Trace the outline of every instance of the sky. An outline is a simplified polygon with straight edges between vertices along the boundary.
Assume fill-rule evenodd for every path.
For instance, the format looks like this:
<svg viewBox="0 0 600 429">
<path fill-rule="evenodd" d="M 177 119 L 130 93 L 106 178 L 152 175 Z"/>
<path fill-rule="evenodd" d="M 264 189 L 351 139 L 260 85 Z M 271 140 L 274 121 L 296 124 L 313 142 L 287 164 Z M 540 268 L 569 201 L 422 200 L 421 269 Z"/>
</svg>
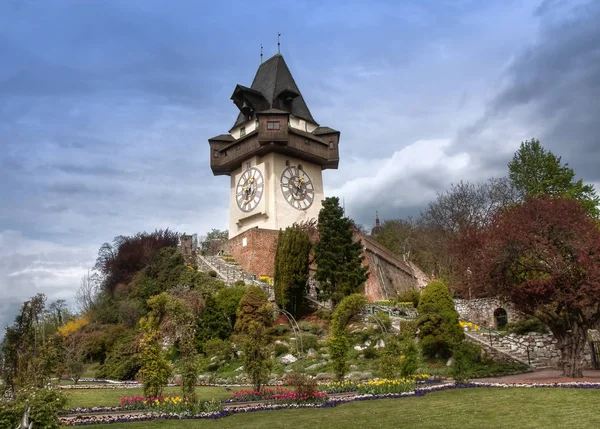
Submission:
<svg viewBox="0 0 600 429">
<path fill-rule="evenodd" d="M 341 130 L 340 169 L 324 171 L 325 195 L 344 198 L 347 214 L 361 224 L 371 228 L 377 210 L 383 220 L 415 216 L 452 183 L 462 180 L 476 181 L 507 175 L 506 165 L 522 141 L 534 137 L 574 168 L 578 177 L 600 188 L 600 114 L 600 1 L 525 0 L 265 1 L 44 0 L 3 0 L 0 11 L 0 326 L 9 323 L 23 301 L 39 292 L 71 303 L 83 275 L 93 267 L 99 246 L 117 236 L 163 228 L 190 233 L 227 228 L 230 178 L 211 174 L 207 139 L 231 129 L 238 111 L 229 98 L 236 84 L 250 85 L 260 61 L 260 44 L 264 46 L 265 59 L 277 52 L 277 33 L 281 32 L 281 51 L 317 123 Z"/>
</svg>

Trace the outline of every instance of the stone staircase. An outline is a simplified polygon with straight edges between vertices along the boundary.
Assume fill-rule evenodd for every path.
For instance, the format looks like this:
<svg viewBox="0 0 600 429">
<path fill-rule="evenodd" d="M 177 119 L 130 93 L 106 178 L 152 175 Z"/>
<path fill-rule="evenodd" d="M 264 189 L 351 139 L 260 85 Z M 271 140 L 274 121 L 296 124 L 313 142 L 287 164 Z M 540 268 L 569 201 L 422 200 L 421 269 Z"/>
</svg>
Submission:
<svg viewBox="0 0 600 429">
<path fill-rule="evenodd" d="M 197 261 L 198 269 L 205 272 L 214 271 L 217 273 L 217 278 L 225 282 L 226 284 L 231 285 L 239 281 L 243 282 L 247 285 L 256 285 L 261 287 L 267 293 L 269 300 L 274 301 L 274 290 L 272 286 L 265 282 L 256 280 L 255 276 L 246 272 L 237 264 L 228 262 L 219 256 L 209 256 L 197 255 Z"/>
<path fill-rule="evenodd" d="M 534 353 L 530 352 L 529 355 L 521 349 L 511 347 L 507 347 L 500 344 L 499 337 L 499 332 L 484 330 L 480 331 L 465 331 L 465 337 L 467 340 L 480 345 L 484 350 L 495 358 L 502 361 L 519 363 L 527 365 L 534 369 L 541 369 L 549 367 L 547 362 L 537 357 Z"/>
</svg>

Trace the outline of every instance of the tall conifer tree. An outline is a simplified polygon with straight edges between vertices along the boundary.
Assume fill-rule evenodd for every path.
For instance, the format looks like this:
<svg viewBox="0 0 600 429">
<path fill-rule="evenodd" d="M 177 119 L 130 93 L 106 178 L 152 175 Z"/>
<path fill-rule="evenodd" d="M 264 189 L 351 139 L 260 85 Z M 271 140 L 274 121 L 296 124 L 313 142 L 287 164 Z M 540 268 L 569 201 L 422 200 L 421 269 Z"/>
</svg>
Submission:
<svg viewBox="0 0 600 429">
<path fill-rule="evenodd" d="M 319 283 L 320 299 L 331 299 L 334 306 L 346 296 L 355 293 L 358 289 L 368 278 L 368 269 L 362 265 L 362 245 L 360 241 L 353 241 L 354 226 L 352 221 L 344 215 L 343 209 L 339 206 L 339 197 L 329 197 L 324 200 L 318 219 L 318 228 L 320 239 L 315 248 L 315 259 L 317 264 L 316 279 Z"/>
<path fill-rule="evenodd" d="M 303 309 L 304 302 L 304 298 L 307 292 L 307 287 L 309 275 L 309 256 L 312 245 L 307 234 L 299 225 L 295 224 L 282 231 L 280 229 L 278 244 L 276 253 L 274 286 L 275 288 L 275 298 L 278 305 L 290 312 L 295 316 L 300 315 Z"/>
</svg>

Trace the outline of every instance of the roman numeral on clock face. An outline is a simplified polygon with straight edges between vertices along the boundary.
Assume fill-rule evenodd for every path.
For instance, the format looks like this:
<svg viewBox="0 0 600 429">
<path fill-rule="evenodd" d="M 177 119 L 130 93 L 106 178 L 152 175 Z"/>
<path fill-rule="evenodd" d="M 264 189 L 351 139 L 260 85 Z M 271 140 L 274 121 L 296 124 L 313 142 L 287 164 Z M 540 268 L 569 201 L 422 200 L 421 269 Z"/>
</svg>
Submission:
<svg viewBox="0 0 600 429">
<path fill-rule="evenodd" d="M 291 206 L 298 210 L 305 210 L 309 208 L 314 200 L 314 187 L 307 173 L 295 166 L 291 166 L 284 169 L 280 177 L 280 184 L 283 197 Z"/>
</svg>

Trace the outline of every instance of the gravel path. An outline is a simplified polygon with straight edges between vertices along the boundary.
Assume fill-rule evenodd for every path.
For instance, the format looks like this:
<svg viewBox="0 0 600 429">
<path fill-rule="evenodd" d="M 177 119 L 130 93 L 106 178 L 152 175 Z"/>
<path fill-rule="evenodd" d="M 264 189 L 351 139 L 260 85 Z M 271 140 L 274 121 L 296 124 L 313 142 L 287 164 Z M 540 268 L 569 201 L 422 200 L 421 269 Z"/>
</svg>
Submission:
<svg viewBox="0 0 600 429">
<path fill-rule="evenodd" d="M 473 381 L 495 383 L 515 383 L 524 384 L 547 383 L 583 382 L 591 382 L 600 383 L 600 371 L 596 370 L 588 370 L 583 372 L 584 377 L 576 379 L 561 376 L 563 371 L 555 369 L 544 369 L 537 371 L 509 376 L 495 377 L 476 379 Z"/>
</svg>

